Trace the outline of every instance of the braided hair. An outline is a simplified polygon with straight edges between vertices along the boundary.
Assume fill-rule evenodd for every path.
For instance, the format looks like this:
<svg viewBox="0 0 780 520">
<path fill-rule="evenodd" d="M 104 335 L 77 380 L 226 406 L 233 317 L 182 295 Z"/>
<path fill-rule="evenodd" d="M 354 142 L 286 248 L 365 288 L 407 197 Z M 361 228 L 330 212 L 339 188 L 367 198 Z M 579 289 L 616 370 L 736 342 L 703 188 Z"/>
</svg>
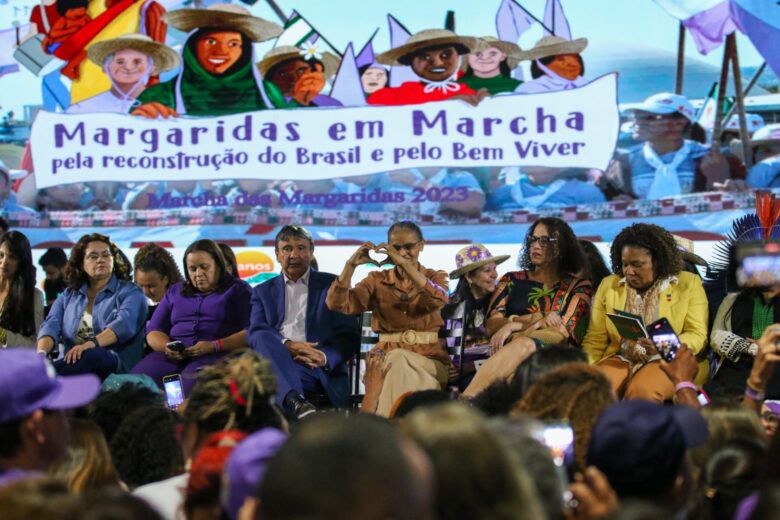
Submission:
<svg viewBox="0 0 780 520">
<path fill-rule="evenodd" d="M 199 428 L 213 432 L 235 429 L 250 433 L 265 427 L 282 428 L 282 417 L 274 404 L 274 397 L 277 391 L 277 381 L 269 362 L 253 351 L 249 350 L 236 357 L 228 357 L 213 365 L 204 368 L 199 372 L 197 381 L 190 394 L 188 403 L 183 414 L 184 421 L 196 423 Z"/>
</svg>

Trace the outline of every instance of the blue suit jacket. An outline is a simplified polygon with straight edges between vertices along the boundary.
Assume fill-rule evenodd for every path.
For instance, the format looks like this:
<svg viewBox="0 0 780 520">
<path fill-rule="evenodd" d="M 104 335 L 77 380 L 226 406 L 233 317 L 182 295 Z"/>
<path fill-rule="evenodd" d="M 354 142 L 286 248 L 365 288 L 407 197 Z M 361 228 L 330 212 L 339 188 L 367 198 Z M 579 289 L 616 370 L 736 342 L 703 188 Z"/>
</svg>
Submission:
<svg viewBox="0 0 780 520">
<path fill-rule="evenodd" d="M 325 302 L 328 290 L 336 275 L 311 270 L 310 274 L 306 315 L 306 342 L 318 342 L 317 348 L 323 351 L 327 358 L 327 366 L 316 371 L 331 401 L 334 406 L 347 406 L 349 396 L 349 387 L 345 362 L 359 350 L 360 332 L 357 316 L 347 315 L 329 310 Z M 280 394 L 287 390 L 282 381 L 286 374 L 278 374 L 279 370 L 288 372 L 291 366 L 286 358 L 292 359 L 282 343 L 283 338 L 279 331 L 285 317 L 285 296 L 284 277 L 280 275 L 253 288 L 251 322 L 248 332 L 248 342 L 253 349 L 259 352 L 271 352 L 270 356 L 280 380 Z"/>
</svg>

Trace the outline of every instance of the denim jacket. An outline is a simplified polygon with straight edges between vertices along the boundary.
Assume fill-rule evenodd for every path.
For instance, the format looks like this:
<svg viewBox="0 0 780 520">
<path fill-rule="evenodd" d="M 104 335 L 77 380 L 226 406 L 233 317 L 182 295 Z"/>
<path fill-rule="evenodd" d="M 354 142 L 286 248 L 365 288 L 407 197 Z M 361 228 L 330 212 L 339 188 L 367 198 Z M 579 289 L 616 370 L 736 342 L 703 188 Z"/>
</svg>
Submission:
<svg viewBox="0 0 780 520">
<path fill-rule="evenodd" d="M 96 295 L 92 310 L 94 335 L 99 335 L 104 329 L 111 329 L 118 338 L 117 343 L 107 347 L 117 352 L 125 370 L 129 370 L 141 358 L 143 351 L 143 332 L 147 311 L 147 301 L 141 289 L 134 283 L 127 281 L 121 281 L 113 274 L 108 284 Z M 87 286 L 86 282 L 78 291 L 68 288 L 57 298 L 38 333 L 38 340 L 46 336 L 51 337 L 56 344 L 61 342 L 66 352 L 73 347 L 76 333 L 88 301 Z"/>
</svg>

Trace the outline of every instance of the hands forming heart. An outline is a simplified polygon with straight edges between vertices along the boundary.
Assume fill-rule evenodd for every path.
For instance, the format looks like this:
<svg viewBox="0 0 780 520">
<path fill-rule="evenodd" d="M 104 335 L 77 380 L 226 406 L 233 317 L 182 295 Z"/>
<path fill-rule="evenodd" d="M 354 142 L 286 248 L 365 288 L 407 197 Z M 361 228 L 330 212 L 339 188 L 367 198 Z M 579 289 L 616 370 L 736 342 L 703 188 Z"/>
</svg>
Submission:
<svg viewBox="0 0 780 520">
<path fill-rule="evenodd" d="M 349 260 L 349 263 L 354 267 L 364 264 L 374 264 L 380 267 L 384 265 L 398 265 L 399 261 L 392 257 L 397 256 L 397 253 L 388 249 L 386 244 L 383 243 L 378 246 L 369 241 L 360 246 L 356 252 L 352 256 Z M 375 259 L 370 256 L 370 252 L 374 252 L 380 254 L 385 254 L 388 256 L 380 261 Z"/>
</svg>

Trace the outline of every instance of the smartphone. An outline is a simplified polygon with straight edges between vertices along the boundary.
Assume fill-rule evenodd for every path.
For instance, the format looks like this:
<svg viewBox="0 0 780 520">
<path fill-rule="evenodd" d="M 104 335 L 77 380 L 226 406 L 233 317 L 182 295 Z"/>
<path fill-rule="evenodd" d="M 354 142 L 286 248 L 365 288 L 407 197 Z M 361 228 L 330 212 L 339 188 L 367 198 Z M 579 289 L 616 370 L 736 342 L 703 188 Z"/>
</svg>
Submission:
<svg viewBox="0 0 780 520">
<path fill-rule="evenodd" d="M 771 240 L 767 242 L 759 241 L 751 241 L 738 244 L 736 249 L 737 271 L 737 282 L 740 288 L 762 288 L 780 284 L 780 240 Z"/>
<path fill-rule="evenodd" d="M 164 376 L 163 381 L 166 397 L 167 406 L 172 409 L 174 409 L 181 405 L 184 399 L 182 383 L 182 379 L 180 374 L 171 374 L 173 375 Z"/>
<path fill-rule="evenodd" d="M 701 389 L 699 389 L 697 393 L 697 399 L 701 406 L 705 406 L 709 404 L 710 400 L 706 393 Z"/>
<path fill-rule="evenodd" d="M 567 421 L 552 421 L 544 423 L 541 429 L 536 432 L 532 432 L 532 437 L 550 449 L 551 454 L 554 462 L 558 467 L 562 467 L 573 460 L 573 449 L 574 435 L 573 430 Z"/>
<path fill-rule="evenodd" d="M 681 345 L 679 338 L 666 318 L 661 318 L 648 326 L 648 333 L 662 359 L 668 363 L 674 359 Z"/>
<path fill-rule="evenodd" d="M 180 341 L 176 340 L 168 343 L 166 345 L 167 348 L 175 352 L 183 353 L 185 349 L 184 344 Z"/>
</svg>

